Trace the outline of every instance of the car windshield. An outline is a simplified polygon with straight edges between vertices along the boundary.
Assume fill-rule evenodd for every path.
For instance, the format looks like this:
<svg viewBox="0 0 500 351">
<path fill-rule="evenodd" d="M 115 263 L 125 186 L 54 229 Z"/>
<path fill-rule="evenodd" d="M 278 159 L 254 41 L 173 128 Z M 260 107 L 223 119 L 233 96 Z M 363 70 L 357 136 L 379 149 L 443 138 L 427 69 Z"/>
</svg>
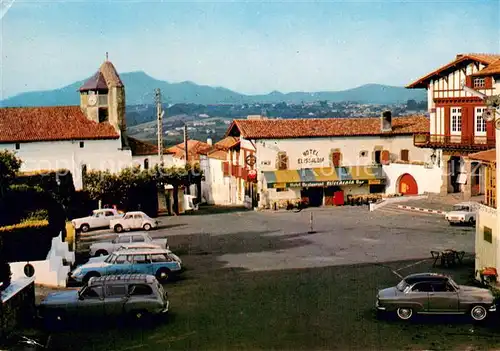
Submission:
<svg viewBox="0 0 500 351">
<path fill-rule="evenodd" d="M 116 255 L 112 254 L 108 256 L 104 261 L 104 262 L 108 263 L 112 263 L 115 259 Z"/>
<path fill-rule="evenodd" d="M 455 205 L 453 208 L 454 211 L 469 211 L 469 207 L 464 205 Z"/>
<path fill-rule="evenodd" d="M 407 282 L 403 279 L 396 287 L 399 291 L 403 292 L 408 286 Z"/>
</svg>

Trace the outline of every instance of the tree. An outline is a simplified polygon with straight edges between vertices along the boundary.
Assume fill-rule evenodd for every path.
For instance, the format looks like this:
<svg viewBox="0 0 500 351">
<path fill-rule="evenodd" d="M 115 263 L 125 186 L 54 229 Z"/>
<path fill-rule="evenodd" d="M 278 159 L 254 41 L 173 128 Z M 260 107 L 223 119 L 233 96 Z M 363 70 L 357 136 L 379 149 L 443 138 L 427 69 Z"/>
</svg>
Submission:
<svg viewBox="0 0 500 351">
<path fill-rule="evenodd" d="M 21 166 L 22 162 L 20 159 L 15 156 L 15 154 L 7 150 L 0 150 L 0 196 L 3 197 L 6 191 L 18 172 Z"/>
</svg>

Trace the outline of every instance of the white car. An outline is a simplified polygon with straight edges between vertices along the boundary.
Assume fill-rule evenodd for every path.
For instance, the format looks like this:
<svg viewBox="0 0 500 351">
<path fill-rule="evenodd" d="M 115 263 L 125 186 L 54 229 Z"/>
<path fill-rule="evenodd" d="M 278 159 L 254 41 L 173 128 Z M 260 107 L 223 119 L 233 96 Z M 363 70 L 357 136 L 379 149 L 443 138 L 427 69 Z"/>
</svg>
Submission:
<svg viewBox="0 0 500 351">
<path fill-rule="evenodd" d="M 79 218 L 72 220 L 72 224 L 75 229 L 83 232 L 87 232 L 92 229 L 105 228 L 109 227 L 111 220 L 118 219 L 124 215 L 120 213 L 114 209 L 96 209 L 98 210 L 93 210 L 92 215 L 87 217 Z"/>
<path fill-rule="evenodd" d="M 448 212 L 445 216 L 446 220 L 451 224 L 449 225 L 458 224 L 466 224 L 475 225 L 476 221 L 476 210 L 475 203 L 471 202 L 463 202 L 454 205 L 452 211 Z"/>
<path fill-rule="evenodd" d="M 107 255 L 121 248 L 133 245 L 135 249 L 136 248 L 155 248 L 168 249 L 168 243 L 167 239 L 152 239 L 150 235 L 146 233 L 130 233 L 125 234 L 121 234 L 111 241 L 106 241 L 96 242 L 90 245 L 90 256 L 100 256 Z"/>
<path fill-rule="evenodd" d="M 117 219 L 111 220 L 109 225 L 110 229 L 113 229 L 116 233 L 120 233 L 126 230 L 139 229 L 143 229 L 147 231 L 158 227 L 158 221 L 150 217 L 143 212 L 139 211 L 131 211 L 133 212 L 128 212 L 122 217 Z"/>
<path fill-rule="evenodd" d="M 138 250 L 155 249 L 159 248 L 155 245 L 150 243 L 132 243 L 130 244 L 126 244 L 122 246 L 121 246 L 115 251 L 127 250 L 131 250 L 135 249 Z M 88 263 L 93 262 L 99 262 L 104 261 L 107 256 L 94 256 L 96 257 L 91 257 L 88 261 Z M 167 251 L 169 255 L 170 256 L 175 260 L 182 264 L 182 260 L 176 255 L 167 247 Z"/>
</svg>

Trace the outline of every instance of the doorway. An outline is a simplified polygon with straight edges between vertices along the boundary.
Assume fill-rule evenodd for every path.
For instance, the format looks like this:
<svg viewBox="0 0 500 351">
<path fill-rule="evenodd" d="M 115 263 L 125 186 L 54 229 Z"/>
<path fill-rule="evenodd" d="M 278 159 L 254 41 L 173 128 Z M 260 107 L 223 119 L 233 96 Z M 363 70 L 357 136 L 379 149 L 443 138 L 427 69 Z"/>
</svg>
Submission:
<svg viewBox="0 0 500 351">
<path fill-rule="evenodd" d="M 418 193 L 418 186 L 416 181 L 413 176 L 407 173 L 404 173 L 399 179 L 398 191 L 400 194 L 407 195 L 417 195 Z"/>
<path fill-rule="evenodd" d="M 460 192 L 460 185 L 458 181 L 459 176 L 460 172 L 460 165 L 461 157 L 456 156 L 452 156 L 448 162 L 448 168 L 449 176 L 451 191 L 452 193 L 456 193 Z"/>
<path fill-rule="evenodd" d="M 312 187 L 308 188 L 302 188 L 301 193 L 301 197 L 303 200 L 307 200 L 309 204 L 309 206 L 314 207 L 318 207 L 323 205 L 323 198 L 324 192 L 322 187 Z"/>
</svg>

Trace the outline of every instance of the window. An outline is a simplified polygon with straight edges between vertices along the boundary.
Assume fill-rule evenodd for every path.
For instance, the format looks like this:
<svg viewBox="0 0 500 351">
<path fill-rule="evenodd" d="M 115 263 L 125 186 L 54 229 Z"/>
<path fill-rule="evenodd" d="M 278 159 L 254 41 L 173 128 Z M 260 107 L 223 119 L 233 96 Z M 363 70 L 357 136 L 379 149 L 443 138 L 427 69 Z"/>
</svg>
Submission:
<svg viewBox="0 0 500 351">
<path fill-rule="evenodd" d="M 488 227 L 485 226 L 483 229 L 483 236 L 484 240 L 490 243 L 492 243 L 492 229 Z"/>
<path fill-rule="evenodd" d="M 106 211 L 105 214 L 105 216 L 112 216 L 115 214 L 111 211 Z"/>
<path fill-rule="evenodd" d="M 451 108 L 451 133 L 454 134 L 461 134 L 461 126 L 462 128 L 461 119 L 461 108 L 459 107 L 457 108 Z"/>
<path fill-rule="evenodd" d="M 491 207 L 496 208 L 496 168 L 492 165 L 490 164 L 485 167 L 485 180 L 486 178 L 485 185 L 486 205 Z"/>
<path fill-rule="evenodd" d="M 133 218 L 133 216 L 131 215 L 127 215 L 122 219 L 127 220 L 129 220 Z"/>
<path fill-rule="evenodd" d="M 430 282 L 423 282 L 422 283 L 418 283 L 413 286 L 411 290 L 413 292 L 432 292 L 433 290 Z"/>
<path fill-rule="evenodd" d="M 137 284 L 133 285 L 130 285 L 129 288 L 129 294 L 132 296 L 150 295 L 153 294 L 152 288 L 148 285 L 142 284 Z"/>
<path fill-rule="evenodd" d="M 151 256 L 152 262 L 166 262 L 167 260 L 165 256 L 166 255 L 160 254 L 156 254 Z"/>
<path fill-rule="evenodd" d="M 455 290 L 454 288 L 449 282 L 445 281 L 437 281 L 432 283 L 432 287 L 434 292 L 455 292 Z"/>
<path fill-rule="evenodd" d="M 84 148 L 84 143 L 82 140 L 80 143 L 79 141 L 79 146 L 80 148 Z"/>
<path fill-rule="evenodd" d="M 130 236 L 126 235 L 124 236 L 120 236 L 118 239 L 118 243 L 130 243 Z"/>
<path fill-rule="evenodd" d="M 487 131 L 486 122 L 483 118 L 482 116 L 485 111 L 486 111 L 486 107 L 476 107 L 475 110 L 475 134 L 478 135 L 483 135 L 485 136 Z"/>
<path fill-rule="evenodd" d="M 141 219 L 144 217 L 140 214 L 136 214 L 132 217 L 135 219 Z"/>
<path fill-rule="evenodd" d="M 109 296 L 117 296 L 122 297 L 127 295 L 127 287 L 124 285 L 107 285 L 106 288 L 106 295 Z"/>
<path fill-rule="evenodd" d="M 401 152 L 400 157 L 402 162 L 403 161 L 409 161 L 409 150 L 405 149 L 402 149 Z"/>
<path fill-rule="evenodd" d="M 380 164 L 381 162 L 381 155 L 382 151 L 380 150 L 376 150 L 374 153 L 374 161 L 376 164 Z"/>
<path fill-rule="evenodd" d="M 367 157 L 368 155 L 368 151 L 364 150 L 362 151 L 360 151 L 360 157 Z"/>
<path fill-rule="evenodd" d="M 97 218 L 101 218 L 104 217 L 104 213 L 102 212 L 97 212 L 96 215 Z"/>
<path fill-rule="evenodd" d="M 127 257 L 124 255 L 119 255 L 118 257 L 117 255 L 116 261 L 113 263 L 118 264 L 123 264 L 127 262 Z"/>
<path fill-rule="evenodd" d="M 277 162 L 276 168 L 279 170 L 286 170 L 288 165 L 288 158 L 285 152 L 278 152 L 277 160 L 276 164 Z"/>
<path fill-rule="evenodd" d="M 98 109 L 98 113 L 99 123 L 100 123 L 108 121 L 108 109 L 106 108 L 100 108 Z"/>
<path fill-rule="evenodd" d="M 15 145 L 15 149 L 18 150 L 20 149 L 20 143 L 16 143 Z"/>
<path fill-rule="evenodd" d="M 485 78 L 474 78 L 473 83 L 473 87 L 476 88 L 485 88 Z"/>
<path fill-rule="evenodd" d="M 144 159 L 144 169 L 147 170 L 149 169 L 149 159 L 145 158 L 147 159 Z"/>
<path fill-rule="evenodd" d="M 132 262 L 136 264 L 142 264 L 151 263 L 148 261 L 150 260 L 146 258 L 146 255 L 135 255 L 133 256 L 133 260 Z"/>
<path fill-rule="evenodd" d="M 91 286 L 93 287 L 88 287 L 83 291 L 82 296 L 85 298 L 101 298 L 103 293 L 103 289 L 102 286 Z"/>
<path fill-rule="evenodd" d="M 141 235 L 134 235 L 132 238 L 132 242 L 145 242 L 145 238 Z"/>
</svg>

